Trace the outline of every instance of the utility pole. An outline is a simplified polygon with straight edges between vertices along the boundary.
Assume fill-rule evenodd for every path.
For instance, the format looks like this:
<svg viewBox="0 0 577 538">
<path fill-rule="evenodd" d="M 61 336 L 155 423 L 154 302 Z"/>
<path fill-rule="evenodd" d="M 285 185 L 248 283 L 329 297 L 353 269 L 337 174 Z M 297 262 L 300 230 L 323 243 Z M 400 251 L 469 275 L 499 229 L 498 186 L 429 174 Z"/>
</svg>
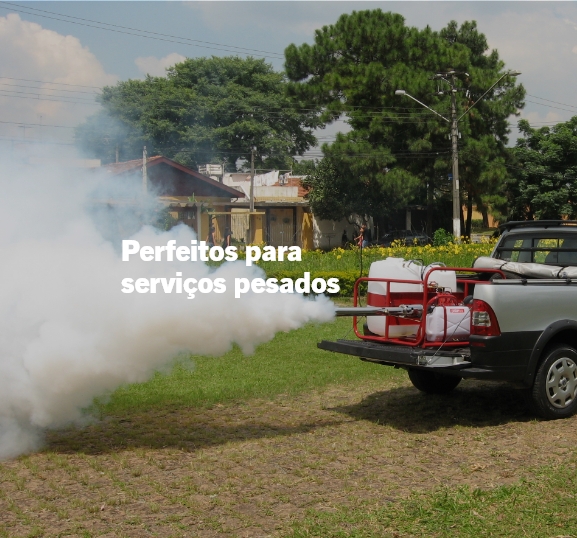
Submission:
<svg viewBox="0 0 577 538">
<path fill-rule="evenodd" d="M 448 84 L 450 88 L 451 106 L 451 136 L 452 184 L 452 226 L 454 239 L 460 242 L 461 234 L 461 205 L 460 196 L 459 173 L 458 142 L 459 135 L 458 128 L 458 122 L 460 118 L 457 117 L 457 113 L 456 94 L 458 90 L 456 86 L 456 75 L 463 75 L 469 78 L 469 74 L 464 72 L 457 72 L 450 68 L 448 72 L 438 73 L 433 76 L 433 80 L 441 80 Z M 438 94 L 443 95 L 442 90 Z"/>
<path fill-rule="evenodd" d="M 143 156 L 142 177 L 142 184 L 143 192 L 145 195 L 148 191 L 148 187 L 147 166 L 147 150 L 145 145 L 143 148 Z"/>
<path fill-rule="evenodd" d="M 254 226 L 254 217 L 253 213 L 255 209 L 254 204 L 254 177 L 255 173 L 254 162 L 254 155 L 256 150 L 256 146 L 251 146 L 251 169 L 250 190 L 249 213 L 249 242 L 253 242 L 255 233 Z"/>
<path fill-rule="evenodd" d="M 116 161 L 114 162 L 118 163 L 119 161 L 119 146 L 120 145 L 116 144 L 115 153 Z"/>
<path fill-rule="evenodd" d="M 461 227 L 460 214 L 461 210 L 459 180 L 458 141 L 459 136 L 458 127 L 458 123 L 468 112 L 472 108 L 488 94 L 501 80 L 507 76 L 517 76 L 522 73 L 512 70 L 507 71 L 468 108 L 461 116 L 457 117 L 456 96 L 457 89 L 455 82 L 456 75 L 464 75 L 468 77 L 469 73 L 457 72 L 451 69 L 447 72 L 443 73 L 438 73 L 432 78 L 442 80 L 450 86 L 451 94 L 451 121 L 428 106 L 409 94 L 404 90 L 396 90 L 394 94 L 408 97 L 429 110 L 442 119 L 451 125 L 451 136 L 452 172 L 453 179 L 452 192 L 452 205 L 453 235 L 456 241 L 460 241 L 461 235 Z"/>
<path fill-rule="evenodd" d="M 458 152 L 458 132 L 456 102 L 455 73 L 453 72 L 451 79 L 451 116 L 452 120 L 451 129 L 452 153 L 452 175 L 453 179 L 452 190 L 452 210 L 453 232 L 453 236 L 459 241 L 461 237 L 461 221 L 460 217 L 461 207 L 460 200 L 459 177 Z"/>
<path fill-rule="evenodd" d="M 257 148 L 253 146 L 251 149 L 251 169 L 250 192 L 250 210 L 251 214 L 254 210 L 254 177 L 255 173 L 254 164 L 254 154 Z"/>
</svg>

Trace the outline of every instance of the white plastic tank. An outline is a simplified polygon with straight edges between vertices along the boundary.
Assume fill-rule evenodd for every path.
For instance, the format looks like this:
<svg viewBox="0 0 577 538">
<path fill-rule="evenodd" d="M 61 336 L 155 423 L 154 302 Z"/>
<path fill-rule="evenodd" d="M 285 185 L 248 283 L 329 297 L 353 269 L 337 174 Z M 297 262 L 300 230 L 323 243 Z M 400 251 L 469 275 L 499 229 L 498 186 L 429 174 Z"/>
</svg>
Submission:
<svg viewBox="0 0 577 538">
<path fill-rule="evenodd" d="M 440 266 L 436 263 L 425 267 L 413 260 L 406 260 L 402 258 L 389 257 L 371 264 L 368 277 L 412 281 L 416 284 L 395 282 L 390 284 L 390 294 L 401 293 L 423 293 L 423 278 L 433 266 Z M 389 323 L 389 337 L 394 338 L 410 336 L 415 336 L 418 328 L 417 323 L 399 324 L 398 319 L 390 319 L 384 316 L 368 316 L 367 321 L 368 329 L 373 333 L 383 336 Z M 446 292 L 456 291 L 457 287 L 455 271 L 434 271 L 429 280 L 429 284 L 435 282 L 437 288 L 443 288 Z M 367 304 L 371 306 L 383 306 L 387 296 L 387 284 L 383 282 L 368 282 L 368 289 L 369 296 Z M 419 297 L 412 301 L 412 304 L 421 302 L 423 298 Z"/>
<path fill-rule="evenodd" d="M 454 306 L 438 306 L 434 308 L 432 312 L 427 314 L 426 333 L 426 339 L 431 342 L 456 341 L 468 340 L 470 336 L 470 322 L 471 312 L 469 307 L 465 305 L 456 305 Z"/>
</svg>

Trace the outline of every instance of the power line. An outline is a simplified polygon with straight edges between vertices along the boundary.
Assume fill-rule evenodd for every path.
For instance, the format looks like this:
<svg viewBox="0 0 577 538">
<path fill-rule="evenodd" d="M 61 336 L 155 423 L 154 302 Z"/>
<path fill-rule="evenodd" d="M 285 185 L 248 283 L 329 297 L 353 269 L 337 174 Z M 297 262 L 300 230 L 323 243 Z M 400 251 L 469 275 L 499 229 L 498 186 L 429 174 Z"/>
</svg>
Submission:
<svg viewBox="0 0 577 538">
<path fill-rule="evenodd" d="M 18 78 L 14 77 L 10 77 L 0 76 L 0 80 L 9 80 L 24 81 L 45 84 L 74 87 L 91 88 L 102 90 L 102 87 L 93 86 L 76 84 L 64 83 L 46 81 L 42 81 L 33 79 Z"/>
<path fill-rule="evenodd" d="M 77 102 L 96 103 L 95 99 L 90 99 L 79 96 L 78 97 L 71 95 L 54 95 L 38 93 L 17 90 L 13 90 L 5 89 L 0 88 L 0 92 L 3 92 L 7 97 L 11 94 L 21 95 L 28 96 L 33 99 L 37 99 L 38 97 L 63 98 L 65 99 L 65 102 Z M 35 89 L 34 87 L 29 89 Z"/>
<path fill-rule="evenodd" d="M 62 83 L 33 79 L 29 79 L 14 77 L 8 77 L 2 76 L 0 80 L 10 80 L 30 82 L 59 86 L 90 88 L 101 90 L 101 86 L 95 86 L 76 84 Z M 393 107 L 373 107 L 368 105 L 362 106 L 348 106 L 346 111 L 341 112 L 345 114 L 352 111 L 367 109 L 372 109 L 367 112 L 371 114 L 377 114 L 381 111 L 390 110 L 412 110 L 410 108 L 397 106 Z M 567 104 L 551 100 L 530 94 L 527 94 L 527 96 L 554 104 L 558 104 L 563 106 L 577 109 L 577 106 Z M 60 89 L 57 91 L 69 91 L 75 93 L 84 93 L 98 95 L 96 92 L 83 92 L 79 90 L 68 90 Z M 429 114 L 427 111 L 421 112 L 415 111 L 413 112 L 402 113 L 408 115 Z M 534 124 L 555 124 L 560 122 L 550 121 L 552 122 L 531 122 Z M 25 88 L 30 86 L 11 85 L 0 82 L 0 85 L 24 87 Z M 526 101 L 535 104 L 543 106 L 549 106 L 542 103 L 537 103 L 533 101 Z M 301 108 L 300 111 L 309 110 L 314 110 L 309 108 Z M 338 119 L 333 122 L 339 121 L 341 122 L 346 120 Z M 42 88 L 45 90 L 50 91 L 50 88 Z"/>
<path fill-rule="evenodd" d="M 11 124 L 24 126 L 29 127 L 27 126 L 33 127 L 31 126 L 50 127 L 59 128 L 76 129 L 76 127 L 70 126 L 55 125 L 38 123 L 27 123 L 23 122 L 7 121 L 0 120 L 0 123 L 5 124 Z"/>
<path fill-rule="evenodd" d="M 0 94 L 5 97 L 9 97 L 25 99 L 42 100 L 79 104 L 94 105 L 98 104 L 95 100 L 85 99 L 81 97 L 37 94 L 37 93 L 0 89 Z M 311 108 L 295 108 L 288 106 L 286 108 L 278 107 L 264 107 L 260 106 L 251 108 L 233 109 L 227 108 L 226 113 L 233 114 L 260 115 L 262 116 L 267 115 L 272 118 L 276 118 L 281 117 L 288 113 L 304 114 L 308 112 L 313 112 L 317 109 Z M 427 117 L 432 118 L 432 114 L 427 112 L 411 114 L 397 113 L 394 115 L 381 115 L 378 111 L 368 112 L 364 113 L 364 118 L 376 118 L 385 123 L 394 123 L 419 124 L 427 121 Z M 171 104 L 169 103 L 163 103 L 165 106 L 160 107 L 153 102 L 147 100 L 146 106 L 155 105 L 154 112 L 162 112 L 166 111 L 177 112 L 177 108 L 186 105 L 181 102 Z M 344 122 L 349 122 L 360 119 L 358 113 L 354 119 L 349 118 L 332 120 L 330 123 Z"/>
<path fill-rule="evenodd" d="M 284 59 L 284 55 L 277 53 L 222 44 L 205 41 L 197 40 L 134 28 L 82 18 L 67 15 L 7 2 L 0 2 L 0 8 L 8 10 L 12 10 L 21 13 L 41 17 L 77 25 L 99 29 L 122 34 L 131 35 L 139 37 L 203 48 L 248 55 L 255 53 L 254 56 L 267 57 L 271 57 L 275 59 Z M 66 19 L 58 18 L 60 17 L 66 17 Z M 107 29 L 106 25 L 112 27 Z M 4 7 L 4 5 L 12 7 Z M 49 14 L 44 15 L 40 13 Z"/>
<path fill-rule="evenodd" d="M 575 110 L 571 110 L 569 109 L 542 103 L 537 102 L 529 100 L 526 100 L 526 102 L 534 104 L 541 106 L 545 106 L 546 107 L 555 109 L 560 110 L 571 112 L 575 112 Z M 566 106 L 570 106 L 572 105 L 568 105 Z"/>
<path fill-rule="evenodd" d="M 29 123 L 21 121 L 0 121 L 0 123 L 4 123 L 16 125 L 34 126 L 49 127 L 55 127 L 67 129 L 76 129 L 77 126 L 55 125 L 46 124 L 42 123 Z M 336 139 L 336 135 L 332 135 L 324 137 L 314 137 L 318 140 L 332 140 Z M 422 121 L 412 122 L 403 121 L 400 123 L 407 124 L 415 124 L 422 123 Z M 537 123 L 551 124 L 555 125 L 560 122 L 534 122 L 534 124 Z M 509 122 L 509 126 L 516 129 L 518 128 L 516 124 Z M 339 121 L 345 121 L 343 120 L 336 120 Z M 236 111 L 232 111 L 233 113 Z"/>
<path fill-rule="evenodd" d="M 12 84 L 8 83 L 0 82 L 0 86 L 5 86 L 10 88 L 14 87 L 15 88 L 21 88 L 34 89 L 44 91 L 56 92 L 78 93 L 91 95 L 95 96 L 99 94 L 96 92 L 92 92 L 80 90 L 73 90 L 57 88 L 44 88 L 40 86 L 34 86 L 18 84 Z M 0 80 L 2 80 L 2 77 L 0 77 Z"/>
<path fill-rule="evenodd" d="M 430 111 L 398 112 L 393 112 L 395 115 L 385 116 L 381 113 L 387 111 L 407 110 L 406 107 L 371 107 L 374 110 L 362 110 L 370 107 L 354 107 L 342 112 L 342 114 L 355 113 L 354 117 L 346 119 L 339 118 L 331 122 L 353 121 L 359 118 L 358 111 L 363 112 L 362 116 L 369 117 L 376 117 L 385 120 L 396 120 L 404 118 L 415 118 L 421 116 L 431 116 Z M 316 108 L 304 107 L 296 108 L 289 106 L 284 108 L 276 106 L 266 107 L 262 106 L 258 106 L 247 109 L 229 109 L 230 112 L 239 113 L 243 112 L 248 113 L 252 111 L 265 111 L 271 115 L 276 113 L 281 114 L 287 111 L 300 113 L 313 112 L 319 110 Z M 41 88 L 23 85 L 0 83 L 1 86 L 35 89 L 43 91 L 64 91 L 72 93 L 80 93 L 99 96 L 98 93 L 72 90 Z M 155 111 L 169 110 L 174 111 L 174 106 L 182 106 L 186 103 L 179 101 L 171 103 L 169 102 L 164 102 L 162 107 L 156 106 Z M 1 91 L 24 95 L 31 95 L 31 98 L 36 99 L 39 94 L 6 89 L 0 90 Z M 85 102 L 94 103 L 94 101 L 80 97 L 51 95 L 45 97 L 70 97 L 79 101 L 77 102 Z M 27 79 L 19 79 L 7 77 L 0 77 L 0 79 L 19 80 L 33 80 Z M 60 84 L 58 83 L 51 83 L 44 81 L 32 81 L 35 82 L 49 84 Z M 145 105 L 155 104 L 154 102 L 148 101 Z"/>
<path fill-rule="evenodd" d="M 404 110 L 404 107 L 377 107 L 372 110 L 362 111 L 363 115 L 356 114 L 355 117 L 350 117 L 346 119 L 339 118 L 331 121 L 334 122 L 353 121 L 361 117 L 376 117 L 385 120 L 393 120 L 405 118 L 416 118 L 420 116 L 432 116 L 432 113 L 428 111 L 402 112 L 393 112 L 390 116 L 382 115 L 382 112 L 387 111 Z M 237 109 L 228 109 L 228 111 L 236 113 L 252 113 L 252 111 L 264 111 L 270 113 L 276 113 L 280 114 L 287 111 L 300 113 L 313 112 L 318 110 L 317 108 L 305 107 L 296 108 L 291 106 L 284 107 L 274 106 L 267 107 L 263 106 L 256 106 L 256 107 Z M 160 111 L 167 110 L 174 111 L 175 106 L 189 105 L 182 101 L 172 102 L 163 102 L 164 107 L 159 107 L 152 101 L 147 101 L 145 106 L 156 105 L 155 111 Z M 69 90 L 42 88 L 19 85 L 13 85 L 0 83 L 0 86 L 18 87 L 23 88 L 36 89 L 46 91 L 68 91 L 74 93 L 83 93 L 99 96 L 98 93 Z M 6 89 L 0 91 L 25 94 L 36 95 L 29 92 L 21 92 Z M 351 109 L 343 112 L 345 114 L 357 111 L 356 107 L 351 107 Z M 61 96 L 55 95 L 49 97 L 69 97 L 82 100 L 82 97 L 66 96 Z M 84 98 L 84 102 L 95 102 Z M 360 109 L 368 107 L 358 107 Z"/>
<path fill-rule="evenodd" d="M 59 99 L 51 99 L 47 97 L 34 97 L 27 95 L 13 95 L 1 92 L 6 92 L 6 90 L 0 90 L 0 96 L 7 98 L 13 98 L 38 100 L 43 101 L 60 102 L 72 104 L 79 104 L 83 105 L 94 106 L 98 104 L 96 101 L 91 102 L 89 101 L 79 101 Z M 19 93 L 25 93 L 24 91 Z"/>
<path fill-rule="evenodd" d="M 42 145 L 48 145 L 71 146 L 75 146 L 75 143 L 58 142 L 52 141 L 46 141 L 38 139 L 27 138 L 21 139 L 23 138 L 16 138 L 12 137 L 0 136 L 0 141 L 16 143 L 21 144 L 28 144 L 30 143 Z"/>
<path fill-rule="evenodd" d="M 342 114 L 369 109 L 366 113 L 375 115 L 387 110 L 403 110 L 407 112 L 397 112 L 398 115 L 403 114 L 408 116 L 421 115 L 429 115 L 431 112 L 415 110 L 407 107 L 396 106 L 386 107 L 376 107 L 368 105 L 347 105 L 347 109 L 342 111 Z M 30 82 L 59 86 L 90 88 L 101 90 L 104 88 L 100 86 L 95 86 L 54 82 L 34 79 L 29 79 L 14 77 L 8 77 L 2 76 L 0 80 L 10 80 Z M 538 96 L 527 94 L 530 97 L 556 104 L 577 109 L 577 106 L 550 100 Z M 60 89 L 56 91 L 67 91 L 75 93 L 84 93 L 98 95 L 96 92 L 85 92 L 78 90 L 68 90 Z M 34 88 L 29 86 L 13 85 L 0 83 L 2 85 L 29 88 Z M 303 111 L 315 109 L 303 107 L 297 110 Z M 533 104 L 548 106 L 541 103 L 536 103 L 533 101 L 527 101 Z M 537 123 L 546 123 L 553 124 L 557 122 L 534 122 Z M 49 88 L 39 88 L 48 91 L 52 90 Z M 333 121 L 345 121 L 339 119 Z"/>
<path fill-rule="evenodd" d="M 339 152 L 332 152 L 331 155 L 353 157 L 370 157 L 379 155 L 383 156 L 400 157 L 437 157 L 443 155 L 450 155 L 450 150 L 444 151 L 411 152 L 404 152 L 392 153 L 385 151 L 359 152 L 349 152 L 345 151 Z M 311 157 L 324 157 L 324 152 L 316 150 L 312 150 L 310 151 L 306 151 L 302 154 Z"/>
<path fill-rule="evenodd" d="M 530 126 L 539 125 L 545 126 L 552 125 L 556 125 L 563 122 L 557 121 L 551 121 L 549 122 L 529 122 Z M 515 129 L 519 130 L 519 129 L 518 125 L 512 124 L 510 126 Z M 520 119 L 524 119 L 526 118 L 522 118 Z M 530 120 L 525 120 L 528 121 Z"/>
<path fill-rule="evenodd" d="M 530 97 L 531 97 L 545 101 L 560 105 L 565 106 L 572 108 L 577 108 L 576 106 L 558 102 L 543 98 L 529 94 L 525 94 Z M 533 104 L 537 104 L 539 103 L 535 103 Z"/>
</svg>

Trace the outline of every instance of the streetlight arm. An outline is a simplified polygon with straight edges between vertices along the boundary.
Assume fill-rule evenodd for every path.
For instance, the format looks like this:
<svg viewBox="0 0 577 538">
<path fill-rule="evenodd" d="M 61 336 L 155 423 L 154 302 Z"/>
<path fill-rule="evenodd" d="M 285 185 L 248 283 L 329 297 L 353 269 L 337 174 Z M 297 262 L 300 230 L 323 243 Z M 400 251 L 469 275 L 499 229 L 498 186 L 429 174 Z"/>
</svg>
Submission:
<svg viewBox="0 0 577 538">
<path fill-rule="evenodd" d="M 457 122 L 461 120 L 470 110 L 490 92 L 502 79 L 509 75 L 514 76 L 516 76 L 521 73 L 519 73 L 509 71 L 504 74 L 488 89 L 468 108 L 457 120 Z"/>
<path fill-rule="evenodd" d="M 450 124 L 450 120 L 449 120 L 428 106 L 418 100 L 403 90 L 396 90 L 395 94 L 398 95 L 403 95 L 410 98 L 422 106 L 426 108 Z"/>
</svg>

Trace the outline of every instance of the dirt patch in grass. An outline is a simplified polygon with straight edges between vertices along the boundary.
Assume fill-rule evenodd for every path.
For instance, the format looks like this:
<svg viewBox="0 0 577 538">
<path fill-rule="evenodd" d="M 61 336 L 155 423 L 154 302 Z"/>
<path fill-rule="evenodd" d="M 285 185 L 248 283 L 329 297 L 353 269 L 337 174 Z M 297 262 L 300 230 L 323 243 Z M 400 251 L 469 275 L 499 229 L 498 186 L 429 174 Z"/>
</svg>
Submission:
<svg viewBox="0 0 577 538">
<path fill-rule="evenodd" d="M 365 385 L 337 386 L 319 393 L 203 408 L 172 408 L 164 411 L 109 417 L 86 428 L 49 433 L 45 451 L 0 464 L 0 536 L 135 536 L 254 537 L 287 535 L 292 521 L 302 519 L 308 509 L 330 511 L 345 506 L 379 507 L 408 496 L 413 490 L 426 490 L 442 485 L 486 488 L 512 483 L 531 474 L 532 467 L 563 462 L 572 452 L 577 440 L 577 418 L 552 422 L 537 421 L 527 414 L 519 395 L 507 385 L 466 381 L 449 397 L 424 396 L 404 381 L 392 381 L 390 386 Z"/>
</svg>

